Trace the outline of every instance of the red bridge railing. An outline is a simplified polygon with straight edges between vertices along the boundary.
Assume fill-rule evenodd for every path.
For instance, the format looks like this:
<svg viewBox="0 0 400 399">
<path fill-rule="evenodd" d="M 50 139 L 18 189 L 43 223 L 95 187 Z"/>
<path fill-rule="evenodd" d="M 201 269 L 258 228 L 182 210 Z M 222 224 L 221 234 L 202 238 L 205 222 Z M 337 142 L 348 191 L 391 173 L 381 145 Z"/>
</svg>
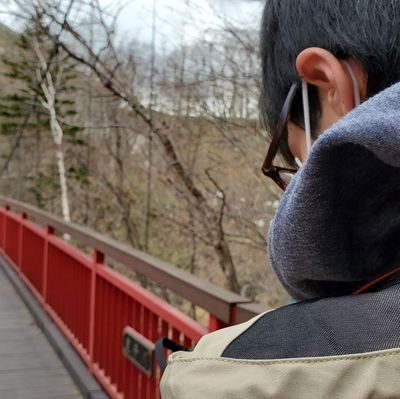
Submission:
<svg viewBox="0 0 400 399">
<path fill-rule="evenodd" d="M 143 399 L 159 398 L 158 386 L 160 377 L 159 371 L 155 366 L 151 378 L 141 371 L 122 354 L 123 329 L 128 326 L 152 342 L 166 336 L 186 346 L 193 346 L 203 334 L 225 326 L 244 321 L 266 309 L 246 299 L 201 280 L 171 265 L 79 226 L 65 222 L 34 207 L 0 196 L 0 247 L 3 254 L 72 344 L 94 375 L 112 398 Z M 106 265 L 105 257 L 115 260 L 145 277 L 209 312 L 208 328 L 204 327 L 136 283 Z M 88 256 L 55 234 L 69 234 L 73 241 L 92 249 L 92 257 Z"/>
</svg>

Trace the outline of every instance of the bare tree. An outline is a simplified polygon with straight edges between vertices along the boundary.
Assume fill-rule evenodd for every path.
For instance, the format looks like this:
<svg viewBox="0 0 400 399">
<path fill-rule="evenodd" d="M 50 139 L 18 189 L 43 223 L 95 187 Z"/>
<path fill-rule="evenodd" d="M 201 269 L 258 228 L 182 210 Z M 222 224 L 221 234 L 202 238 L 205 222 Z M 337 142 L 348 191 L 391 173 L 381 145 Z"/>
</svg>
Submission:
<svg viewBox="0 0 400 399">
<path fill-rule="evenodd" d="M 206 198 L 191 175 L 188 174 L 186 166 L 181 160 L 175 145 L 170 135 L 170 128 L 165 121 L 154 123 L 148 112 L 138 101 L 134 93 L 128 89 L 126 84 L 123 80 L 123 72 L 119 70 L 123 64 L 118 58 L 118 54 L 113 44 L 113 30 L 109 28 L 104 19 L 100 6 L 96 2 L 95 6 L 99 17 L 99 21 L 107 38 L 107 58 L 104 57 L 105 48 L 95 52 L 88 42 L 67 20 L 62 25 L 56 9 L 52 9 L 47 6 L 40 9 L 52 22 L 64 27 L 65 31 L 75 40 L 72 46 L 68 40 L 60 41 L 60 46 L 75 60 L 91 68 L 106 88 L 116 96 L 127 103 L 136 114 L 152 130 L 162 146 L 176 180 L 182 187 L 191 204 L 202 219 L 215 251 L 218 256 L 219 263 L 225 275 L 230 289 L 235 292 L 241 292 L 232 256 L 224 233 L 222 220 L 224 216 L 224 206 L 218 214 L 209 205 Z"/>
</svg>

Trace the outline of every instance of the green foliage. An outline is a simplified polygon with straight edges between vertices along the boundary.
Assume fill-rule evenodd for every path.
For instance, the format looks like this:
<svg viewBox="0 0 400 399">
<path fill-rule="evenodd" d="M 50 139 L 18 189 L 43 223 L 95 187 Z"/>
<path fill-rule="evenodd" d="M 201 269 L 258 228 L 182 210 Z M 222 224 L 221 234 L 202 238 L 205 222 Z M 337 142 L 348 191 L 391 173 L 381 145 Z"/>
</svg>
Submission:
<svg viewBox="0 0 400 399">
<path fill-rule="evenodd" d="M 24 178 L 28 187 L 27 191 L 33 194 L 39 207 L 43 207 L 48 199 L 54 198 L 56 193 L 58 192 L 60 188 L 58 176 L 56 169 L 53 165 L 49 170 L 47 174 L 40 173 L 34 176 L 28 176 Z"/>
<path fill-rule="evenodd" d="M 86 145 L 82 133 L 83 129 L 77 126 L 71 126 L 69 120 L 77 114 L 75 99 L 75 87 L 74 82 L 78 76 L 74 63 L 67 60 L 61 50 L 54 51 L 54 44 L 51 38 L 51 32 L 46 31 L 43 24 L 39 21 L 30 25 L 22 34 L 15 34 L 12 41 L 14 44 L 13 51 L 7 52 L 0 56 L 0 66 L 2 75 L 9 81 L 12 91 L 0 93 L 0 136 L 10 136 L 9 143 L 13 142 L 13 137 L 22 127 L 24 131 L 23 139 L 29 143 L 33 143 L 45 153 L 38 154 L 34 169 L 29 171 L 29 176 L 25 176 L 27 186 L 36 199 L 38 204 L 42 204 L 47 199 L 57 196 L 60 189 L 59 178 L 54 155 L 47 150 L 51 148 L 50 121 L 48 110 L 42 105 L 41 100 L 47 100 L 41 84 L 46 82 L 46 73 L 50 74 L 56 90 L 55 107 L 59 122 L 64 133 L 65 151 L 69 152 L 72 146 L 79 148 Z M 83 185 L 87 185 L 89 181 L 88 170 L 83 167 L 67 167 L 67 177 Z M 33 46 L 34 40 L 38 43 L 43 57 L 49 63 L 44 70 L 41 66 L 38 57 Z M 2 26 L 0 24 L 0 35 Z"/>
<path fill-rule="evenodd" d="M 39 98 L 45 98 L 41 85 L 41 80 L 38 76 L 44 77 L 44 71 L 39 69 L 39 61 L 32 45 L 32 37 L 38 42 L 45 59 L 50 60 L 47 71 L 52 77 L 54 82 L 58 82 L 55 107 L 60 121 L 76 115 L 75 102 L 70 93 L 74 90 L 73 81 L 79 76 L 76 71 L 74 63 L 68 63 L 62 58 L 60 53 L 53 54 L 53 43 L 48 38 L 51 33 L 44 31 L 40 21 L 26 29 L 21 35 L 15 35 L 15 44 L 18 54 L 11 59 L 9 55 L 2 57 L 1 61 L 4 67 L 3 74 L 14 82 L 15 92 L 0 96 L 0 116 L 1 134 L 8 134 L 16 127 L 15 120 L 21 120 L 28 114 L 36 113 L 35 123 L 29 122 L 27 129 L 36 129 L 50 130 L 49 118 L 46 111 L 40 103 Z M 60 122 L 63 128 L 70 137 L 69 143 L 80 145 L 85 144 L 77 135 L 79 128 L 71 128 Z"/>
<path fill-rule="evenodd" d="M 27 181 L 32 183 L 30 190 L 34 192 L 36 191 L 44 193 L 45 192 L 52 192 L 59 189 L 59 181 L 58 177 L 57 172 L 54 167 L 50 169 L 50 173 L 46 175 L 40 173 L 36 176 L 30 176 L 26 177 Z"/>
<path fill-rule="evenodd" d="M 76 138 L 78 133 L 84 129 L 81 128 L 76 126 L 72 126 L 65 129 L 65 133 L 71 137 L 74 138 Z"/>
<path fill-rule="evenodd" d="M 73 105 L 76 103 L 72 100 L 68 99 L 64 99 L 59 102 L 59 103 L 63 105 Z"/>
<path fill-rule="evenodd" d="M 87 168 L 82 166 L 77 168 L 75 167 L 70 167 L 68 171 L 67 176 L 68 178 L 73 179 L 83 185 L 88 185 L 89 183 L 89 172 Z"/>
<path fill-rule="evenodd" d="M 39 116 L 38 117 L 35 121 L 36 122 L 31 122 L 26 125 L 26 129 L 31 130 L 49 131 L 50 129 L 50 121 L 48 118 L 44 118 Z"/>
<path fill-rule="evenodd" d="M 5 136 L 10 136 L 14 135 L 18 127 L 18 125 L 19 124 L 10 122 L 6 124 L 4 124 L 0 123 L 0 135 Z"/>
<path fill-rule="evenodd" d="M 83 128 L 76 126 L 65 126 L 64 129 L 65 138 L 67 142 L 73 145 L 84 146 L 86 145 L 86 142 L 80 137 L 79 133 L 83 131 Z"/>
</svg>

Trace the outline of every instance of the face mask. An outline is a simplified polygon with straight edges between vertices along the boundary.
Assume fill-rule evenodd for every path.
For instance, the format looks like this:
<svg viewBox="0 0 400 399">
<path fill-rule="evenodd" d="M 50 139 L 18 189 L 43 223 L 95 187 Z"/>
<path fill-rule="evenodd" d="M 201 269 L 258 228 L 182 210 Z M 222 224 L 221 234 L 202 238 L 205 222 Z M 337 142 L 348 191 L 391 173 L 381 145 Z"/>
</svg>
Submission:
<svg viewBox="0 0 400 399">
<path fill-rule="evenodd" d="M 312 145 L 311 121 L 310 116 L 310 108 L 308 90 L 308 85 L 306 81 L 302 80 L 302 90 L 303 110 L 305 125 L 306 142 L 307 150 L 307 157 L 310 152 Z M 355 75 L 353 70 L 350 65 L 347 61 L 343 61 L 349 73 L 352 80 L 353 85 L 354 97 L 355 106 L 357 107 L 361 102 L 359 86 Z M 302 166 L 301 160 L 295 159 L 299 166 Z"/>
</svg>

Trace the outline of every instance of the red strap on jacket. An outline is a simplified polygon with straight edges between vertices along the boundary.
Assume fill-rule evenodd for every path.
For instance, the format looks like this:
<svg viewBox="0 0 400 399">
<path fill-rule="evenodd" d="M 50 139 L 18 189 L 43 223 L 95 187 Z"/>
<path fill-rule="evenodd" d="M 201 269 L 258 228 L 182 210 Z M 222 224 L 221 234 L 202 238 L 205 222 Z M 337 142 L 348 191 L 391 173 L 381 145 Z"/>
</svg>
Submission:
<svg viewBox="0 0 400 399">
<path fill-rule="evenodd" d="M 362 293 L 366 291 L 373 286 L 386 279 L 398 273 L 400 273 L 400 267 L 396 269 L 386 273 L 375 279 L 369 283 L 368 283 L 356 291 L 355 290 L 354 295 L 357 295 Z"/>
</svg>

